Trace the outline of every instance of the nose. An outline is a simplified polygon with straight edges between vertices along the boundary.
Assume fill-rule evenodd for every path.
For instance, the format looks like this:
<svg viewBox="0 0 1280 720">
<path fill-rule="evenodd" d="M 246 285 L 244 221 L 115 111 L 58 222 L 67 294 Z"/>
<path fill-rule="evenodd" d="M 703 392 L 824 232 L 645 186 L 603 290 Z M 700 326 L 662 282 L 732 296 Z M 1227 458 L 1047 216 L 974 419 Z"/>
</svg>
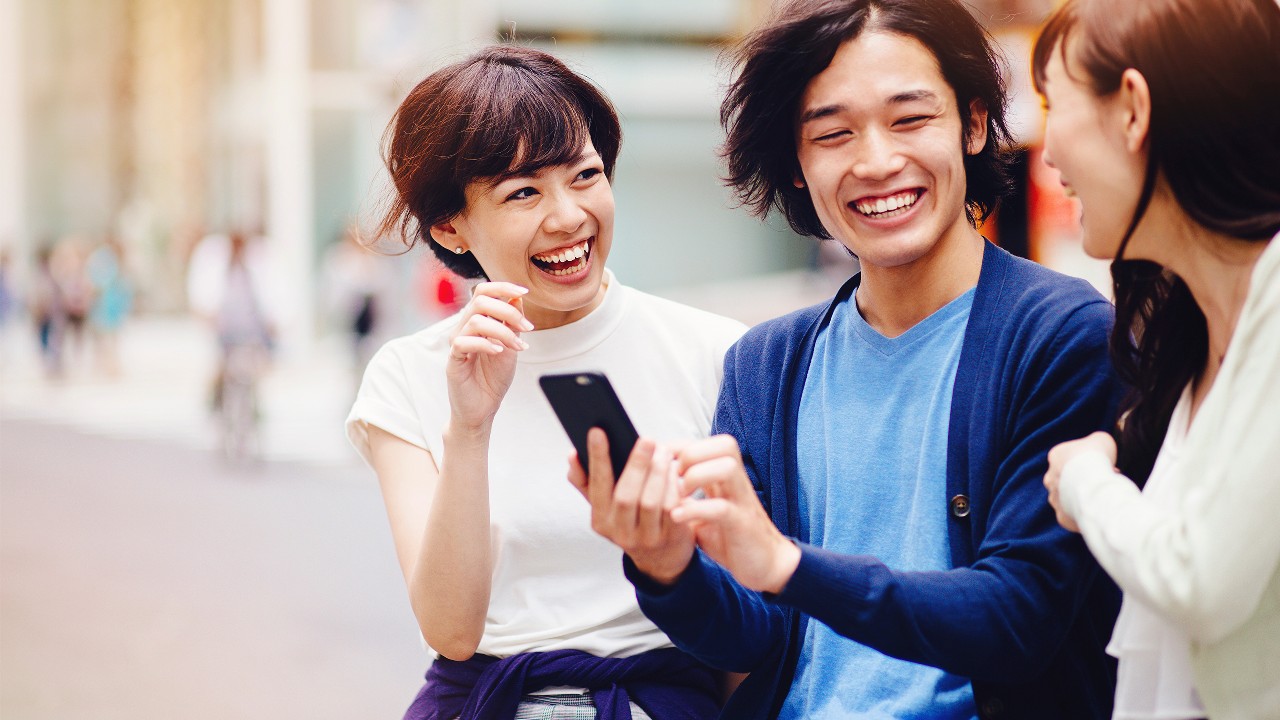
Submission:
<svg viewBox="0 0 1280 720">
<path fill-rule="evenodd" d="M 544 222 L 544 227 L 548 233 L 567 233 L 571 234 L 580 228 L 587 219 L 588 214 L 573 192 L 559 192 L 546 196 L 549 206 Z"/>
<path fill-rule="evenodd" d="M 884 180 L 902 171 L 906 164 L 905 157 L 900 153 L 894 140 L 882 131 L 873 129 L 865 133 L 857 151 L 857 156 L 852 173 L 861 180 Z"/>
<path fill-rule="evenodd" d="M 1056 170 L 1056 166 L 1051 156 L 1049 144 L 1045 143 L 1041 152 L 1041 161 L 1047 166 Z"/>
</svg>

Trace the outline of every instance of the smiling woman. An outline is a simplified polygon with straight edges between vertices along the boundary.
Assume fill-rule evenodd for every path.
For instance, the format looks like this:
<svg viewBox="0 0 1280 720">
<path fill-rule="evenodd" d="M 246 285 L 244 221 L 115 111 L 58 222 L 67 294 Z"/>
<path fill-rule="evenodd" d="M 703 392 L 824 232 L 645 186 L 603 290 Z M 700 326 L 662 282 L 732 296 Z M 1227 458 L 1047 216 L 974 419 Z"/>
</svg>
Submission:
<svg viewBox="0 0 1280 720">
<path fill-rule="evenodd" d="M 667 441 L 701 438 L 709 431 L 726 349 L 745 330 L 740 324 L 635 291 L 621 284 L 605 267 L 614 234 L 614 203 L 610 181 L 620 142 L 619 120 L 598 88 L 544 52 L 498 45 L 433 73 L 411 91 L 388 128 L 386 162 L 397 190 L 381 232 L 399 232 L 408 247 L 423 242 L 453 271 L 480 281 L 462 312 L 413 335 L 391 341 L 371 360 L 347 424 L 348 436 L 378 476 L 412 607 L 425 643 L 438 655 L 405 718 L 549 718 L 571 705 L 573 717 L 698 718 L 716 715 L 721 695 L 718 675 L 683 653 L 640 612 L 633 589 L 623 576 L 621 551 L 592 532 L 589 508 L 566 478 L 573 450 L 538 387 L 538 375 L 594 370 L 607 372 L 639 429 Z M 648 464 L 633 454 L 628 473 Z"/>
<path fill-rule="evenodd" d="M 1280 527 L 1273 516 L 1280 503 L 1280 432 L 1280 243 L 1280 147 L 1276 131 L 1276 98 L 1280 96 L 1280 6 L 1273 0 L 1147 0 L 1141 3 L 1069 0 L 1051 17 L 1035 46 L 1034 77 L 1047 102 L 1045 157 L 1081 201 L 1086 251 L 1112 260 L 1117 312 L 1111 343 L 1113 361 L 1131 388 L 1115 436 L 1099 433 L 1054 447 L 1044 482 L 1061 525 L 1081 533 L 1090 549 L 1125 593 L 1108 650 L 1120 662 L 1114 717 L 1241 719 L 1280 718 Z"/>
<path fill-rule="evenodd" d="M 399 232 L 409 245 L 425 241 L 443 264 L 464 277 L 509 281 L 528 287 L 533 294 L 525 299 L 526 311 L 539 316 L 542 302 L 552 302 L 552 312 L 537 325 L 542 328 L 576 319 L 574 311 L 589 312 L 599 300 L 597 296 L 612 235 L 614 208 L 610 182 L 621 142 L 621 131 L 611 103 L 589 82 L 568 70 L 556 58 L 533 50 L 496 47 L 430 75 L 409 93 L 388 129 L 386 161 L 397 190 L 378 235 Z M 532 257 L 547 258 L 586 242 L 595 255 L 592 272 L 576 278 L 583 287 L 570 298 L 545 298 L 529 278 L 544 279 Z M 535 230 L 545 224 L 554 231 L 534 245 Z M 555 311 L 570 313 L 556 318 Z"/>
</svg>

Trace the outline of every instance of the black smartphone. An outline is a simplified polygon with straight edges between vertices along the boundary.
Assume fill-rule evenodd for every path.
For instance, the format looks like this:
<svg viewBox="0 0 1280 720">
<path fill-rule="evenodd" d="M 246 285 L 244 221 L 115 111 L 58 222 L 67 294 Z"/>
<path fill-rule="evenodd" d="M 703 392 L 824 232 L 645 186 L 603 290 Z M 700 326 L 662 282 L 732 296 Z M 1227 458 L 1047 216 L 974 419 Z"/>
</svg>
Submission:
<svg viewBox="0 0 1280 720">
<path fill-rule="evenodd" d="M 588 470 L 587 432 L 591 427 L 600 427 L 606 433 L 614 478 L 619 477 L 638 438 L 638 434 L 606 376 L 596 371 L 564 374 L 544 375 L 539 378 L 540 386 L 568 435 L 584 468 Z"/>
</svg>

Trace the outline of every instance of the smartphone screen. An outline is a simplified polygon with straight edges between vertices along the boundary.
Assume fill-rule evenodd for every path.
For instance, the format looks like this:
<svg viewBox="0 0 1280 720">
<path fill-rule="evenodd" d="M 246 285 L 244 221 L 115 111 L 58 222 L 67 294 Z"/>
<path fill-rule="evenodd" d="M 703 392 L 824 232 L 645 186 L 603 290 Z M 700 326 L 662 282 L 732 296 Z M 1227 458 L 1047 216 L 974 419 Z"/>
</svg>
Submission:
<svg viewBox="0 0 1280 720">
<path fill-rule="evenodd" d="M 596 371 L 564 374 L 544 375 L 539 378 L 540 386 L 569 437 L 584 468 L 589 472 L 586 438 L 588 430 L 593 427 L 602 427 L 608 439 L 610 459 L 615 479 L 620 475 L 639 436 L 636 431 L 606 376 Z"/>
</svg>

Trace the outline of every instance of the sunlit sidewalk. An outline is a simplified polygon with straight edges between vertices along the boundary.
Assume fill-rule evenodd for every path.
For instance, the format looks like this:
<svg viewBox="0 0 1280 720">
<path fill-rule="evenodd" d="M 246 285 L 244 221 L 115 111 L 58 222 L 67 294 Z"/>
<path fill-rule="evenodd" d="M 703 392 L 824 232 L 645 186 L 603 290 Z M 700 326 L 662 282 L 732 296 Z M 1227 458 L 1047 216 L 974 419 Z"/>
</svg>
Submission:
<svg viewBox="0 0 1280 720">
<path fill-rule="evenodd" d="M 0 416 L 62 424 L 90 432 L 121 437 L 171 440 L 213 452 L 217 446 L 216 426 L 210 408 L 210 392 L 216 349 L 207 329 L 191 318 L 144 317 L 131 319 L 119 338 L 120 371 L 113 377 L 99 369 L 91 346 L 77 348 L 73 342 L 67 348 L 66 369 L 60 378 L 48 378 L 41 367 L 31 334 L 9 333 L 0 378 Z M 346 442 L 341 427 L 355 390 L 355 380 L 343 348 L 337 340 L 320 342 L 308 355 L 278 361 L 262 382 L 263 459 L 327 463 L 355 463 L 359 460 Z"/>
</svg>

